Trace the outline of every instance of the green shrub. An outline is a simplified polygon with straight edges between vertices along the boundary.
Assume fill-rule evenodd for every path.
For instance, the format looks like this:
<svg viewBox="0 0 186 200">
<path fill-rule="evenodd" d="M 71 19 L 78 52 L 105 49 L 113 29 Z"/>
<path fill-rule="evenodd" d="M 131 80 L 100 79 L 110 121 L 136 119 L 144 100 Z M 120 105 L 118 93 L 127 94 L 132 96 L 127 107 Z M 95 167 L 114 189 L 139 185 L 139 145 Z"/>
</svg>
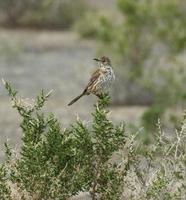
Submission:
<svg viewBox="0 0 186 200">
<path fill-rule="evenodd" d="M 7 173 L 5 167 L 2 165 L 0 168 L 0 199 L 6 200 L 10 200 L 11 199 L 10 192 L 11 194 L 10 189 L 7 183 Z"/>
<path fill-rule="evenodd" d="M 98 29 L 100 26 L 100 17 L 99 15 L 94 13 L 95 12 L 87 12 L 84 17 L 83 17 L 75 23 L 74 29 L 75 29 L 82 38 L 96 38 L 98 33 Z"/>
<path fill-rule="evenodd" d="M 104 96 L 95 106 L 95 112 L 92 113 L 93 119 L 91 128 L 79 120 L 69 128 L 64 130 L 60 128 L 58 120 L 52 115 L 45 117 L 41 110 L 45 102 L 48 98 L 50 94 L 41 93 L 36 99 L 35 104 L 31 105 L 27 105 L 25 101 L 17 97 L 17 92 L 13 90 L 8 83 L 4 83 L 11 97 L 14 106 L 22 118 L 21 127 L 23 133 L 22 140 L 22 145 L 19 157 L 15 161 L 11 155 L 11 151 L 6 144 L 7 154 L 7 165 L 10 177 L 9 180 L 18 187 L 22 194 L 22 198 L 45 199 L 65 199 L 85 190 L 90 191 L 93 199 L 106 199 L 120 199 L 122 188 L 122 170 L 117 163 L 108 161 L 112 158 L 113 153 L 116 152 L 123 147 L 126 141 L 123 126 L 114 126 L 112 122 L 106 116 L 108 112 L 106 108 L 109 101 L 108 97 Z"/>
<path fill-rule="evenodd" d="M 164 112 L 163 108 L 159 106 L 154 106 L 150 107 L 147 111 L 146 110 L 143 114 L 141 118 L 142 122 L 142 124 L 146 130 L 151 131 L 156 129 L 156 123 L 157 123 L 159 118 L 161 117 L 163 112 Z"/>
<path fill-rule="evenodd" d="M 100 39 L 104 38 L 105 40 L 110 38 L 107 38 L 105 30 L 105 26 L 109 26 L 112 24 L 108 23 L 108 22 L 107 18 L 112 19 L 112 16 L 109 15 L 109 13 L 101 11 L 102 12 L 96 11 L 89 11 L 79 20 L 75 23 L 75 27 L 74 28 L 79 34 L 82 38 L 89 38 Z"/>
<path fill-rule="evenodd" d="M 160 120 L 157 124 L 157 130 L 154 135 L 154 143 L 151 145 L 145 145 L 140 142 L 140 131 L 135 134 L 125 133 L 123 124 L 116 126 L 107 118 L 109 98 L 104 94 L 95 106 L 95 110 L 92 114 L 92 122 L 88 124 L 84 123 L 80 120 L 66 129 L 62 129 L 57 119 L 51 114 L 47 117 L 41 110 L 51 93 L 44 94 L 43 90 L 32 105 L 28 104 L 25 100 L 18 98 L 17 92 L 13 90 L 9 84 L 5 82 L 5 86 L 13 102 L 13 107 L 16 108 L 22 120 L 20 125 L 22 130 L 22 144 L 20 153 L 15 154 L 7 143 L 5 144 L 6 150 L 6 161 L 0 168 L 0 199 L 15 200 L 14 193 L 16 188 L 17 196 L 26 200 L 33 199 L 37 200 L 52 199 L 62 199 L 66 200 L 82 191 L 89 191 L 93 200 L 112 200 L 129 199 L 134 200 L 177 199 L 184 200 L 186 196 L 186 152 L 185 148 L 186 140 L 186 124 L 185 115 L 180 128 L 170 135 L 166 133 L 162 130 Z M 143 152 L 139 150 L 143 147 Z"/>
</svg>

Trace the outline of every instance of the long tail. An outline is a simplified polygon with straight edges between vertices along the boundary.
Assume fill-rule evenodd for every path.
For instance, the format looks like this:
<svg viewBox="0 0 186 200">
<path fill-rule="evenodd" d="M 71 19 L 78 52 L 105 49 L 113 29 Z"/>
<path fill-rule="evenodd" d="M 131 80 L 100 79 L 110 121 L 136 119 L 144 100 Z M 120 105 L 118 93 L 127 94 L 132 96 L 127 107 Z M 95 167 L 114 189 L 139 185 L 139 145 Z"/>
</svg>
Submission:
<svg viewBox="0 0 186 200">
<path fill-rule="evenodd" d="M 78 100 L 83 96 L 86 94 L 84 92 L 78 96 L 71 101 L 68 105 L 69 106 L 76 102 Z"/>
</svg>

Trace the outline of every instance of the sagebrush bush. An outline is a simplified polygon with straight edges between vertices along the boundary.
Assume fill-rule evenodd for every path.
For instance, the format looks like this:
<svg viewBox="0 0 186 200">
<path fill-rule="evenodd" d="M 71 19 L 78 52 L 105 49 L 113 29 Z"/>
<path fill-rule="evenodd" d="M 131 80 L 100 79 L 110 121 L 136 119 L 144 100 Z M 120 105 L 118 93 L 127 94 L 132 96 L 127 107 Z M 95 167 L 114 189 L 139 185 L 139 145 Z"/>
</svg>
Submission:
<svg viewBox="0 0 186 200">
<path fill-rule="evenodd" d="M 19 153 L 15 153 L 8 144 L 5 144 L 6 150 L 6 160 L 0 169 L 0 195 L 1 199 L 14 200 L 18 199 L 35 200 L 55 199 L 66 200 L 80 192 L 87 191 L 89 192 L 93 200 L 116 200 L 125 199 L 138 200 L 179 199 L 184 200 L 186 196 L 186 120 L 185 115 L 179 130 L 175 130 L 175 134 L 165 133 L 162 128 L 159 120 L 157 126 L 157 131 L 153 145 L 146 145 L 140 142 L 140 131 L 134 134 L 126 133 L 123 124 L 115 126 L 107 117 L 109 99 L 107 95 L 103 95 L 95 106 L 95 110 L 92 114 L 92 122 L 88 124 L 79 120 L 66 129 L 62 129 L 60 124 L 56 118 L 51 114 L 48 116 L 42 112 L 42 108 L 50 95 L 50 91 L 47 95 L 42 91 L 33 104 L 29 104 L 24 100 L 18 98 L 17 92 L 12 89 L 9 83 L 5 82 L 5 86 L 13 102 L 13 107 L 16 108 L 22 120 L 20 126 L 22 130 L 22 145 Z"/>
<path fill-rule="evenodd" d="M 2 165 L 0 168 L 0 199 L 7 200 L 11 199 L 11 195 L 10 197 L 11 194 L 10 189 L 7 183 L 7 176 L 6 172 L 7 174 L 5 167 Z"/>
<path fill-rule="evenodd" d="M 57 1 L 49 0 L 39 0 L 41 1 L 33 0 L 0 0 L 0 8 L 2 20 L 1 18 L 0 20 L 5 24 L 3 25 L 18 26 L 34 27 L 41 28 L 68 28 L 78 19 L 84 14 L 85 10 L 88 10 L 88 6 L 84 0 L 75 0 L 77 1 L 69 0 L 61 0 Z"/>
<path fill-rule="evenodd" d="M 19 156 L 14 161 L 10 148 L 6 145 L 7 164 L 6 165 L 8 173 L 8 180 L 18 188 L 21 193 L 23 199 L 65 199 L 85 190 L 90 192 L 93 199 L 119 199 L 122 189 L 121 185 L 122 180 L 122 170 L 117 163 L 110 161 L 114 152 L 117 152 L 126 143 L 124 129 L 123 125 L 118 126 L 114 126 L 112 122 L 108 120 L 106 116 L 108 112 L 106 108 L 109 100 L 105 95 L 95 106 L 95 112 L 92 113 L 93 119 L 92 124 L 90 127 L 79 120 L 73 125 L 65 130 L 61 129 L 58 120 L 52 114 L 47 117 L 40 111 L 50 94 L 45 95 L 43 91 L 37 98 L 33 105 L 28 105 L 25 100 L 17 98 L 17 93 L 12 89 L 8 83 L 4 83 L 13 101 L 13 105 L 17 110 L 22 118 L 20 126 L 22 130 L 22 144 Z"/>
<path fill-rule="evenodd" d="M 78 20 L 77 21 L 75 24 L 74 28 L 82 38 L 91 38 L 98 39 L 101 37 L 102 39 L 103 35 L 102 35 L 103 33 L 105 38 L 106 37 L 105 30 L 106 23 L 108 23 L 108 20 L 106 19 L 112 19 L 112 15 L 108 15 L 111 13 L 104 12 L 102 9 L 101 12 L 100 12 L 96 10 L 92 11 L 90 11 L 85 13 L 85 15 Z"/>
</svg>

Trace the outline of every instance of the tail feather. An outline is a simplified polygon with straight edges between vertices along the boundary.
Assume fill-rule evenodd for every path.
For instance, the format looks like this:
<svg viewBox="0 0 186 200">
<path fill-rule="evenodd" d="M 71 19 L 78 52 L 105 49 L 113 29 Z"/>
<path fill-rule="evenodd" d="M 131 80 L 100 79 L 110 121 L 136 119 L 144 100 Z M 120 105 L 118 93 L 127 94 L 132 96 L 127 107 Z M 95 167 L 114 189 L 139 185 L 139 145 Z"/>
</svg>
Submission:
<svg viewBox="0 0 186 200">
<path fill-rule="evenodd" d="M 83 93 L 81 94 L 72 100 L 68 105 L 69 106 L 76 102 L 78 100 L 83 96 L 86 94 Z"/>
</svg>

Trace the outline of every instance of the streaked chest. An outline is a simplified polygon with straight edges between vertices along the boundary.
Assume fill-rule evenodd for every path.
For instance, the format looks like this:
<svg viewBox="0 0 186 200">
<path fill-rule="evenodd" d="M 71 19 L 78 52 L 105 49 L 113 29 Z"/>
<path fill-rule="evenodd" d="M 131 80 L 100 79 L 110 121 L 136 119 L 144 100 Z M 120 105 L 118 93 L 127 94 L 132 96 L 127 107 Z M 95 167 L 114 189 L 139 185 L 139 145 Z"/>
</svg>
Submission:
<svg viewBox="0 0 186 200">
<path fill-rule="evenodd" d="M 109 67 L 104 69 L 103 69 L 101 74 L 99 78 L 100 80 L 99 79 L 99 84 L 97 86 L 105 90 L 108 90 L 113 82 L 115 78 L 114 72 L 113 71 L 111 67 Z"/>
</svg>

